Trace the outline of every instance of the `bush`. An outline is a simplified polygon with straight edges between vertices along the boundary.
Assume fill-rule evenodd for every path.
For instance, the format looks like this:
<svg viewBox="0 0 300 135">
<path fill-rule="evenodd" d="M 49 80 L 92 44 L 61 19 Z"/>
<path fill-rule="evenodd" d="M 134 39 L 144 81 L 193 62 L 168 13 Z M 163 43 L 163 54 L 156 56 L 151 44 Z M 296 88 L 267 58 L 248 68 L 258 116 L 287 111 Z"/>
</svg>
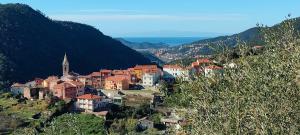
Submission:
<svg viewBox="0 0 300 135">
<path fill-rule="evenodd" d="M 104 135 L 106 132 L 104 126 L 104 119 L 99 117 L 94 116 L 96 115 L 82 114 L 65 114 L 63 115 L 58 117 L 52 122 L 51 122 L 50 126 L 46 127 L 43 134 L 59 135 L 62 134 L 70 134 L 74 135 L 79 134 L 93 134 Z"/>
<path fill-rule="evenodd" d="M 191 128 L 185 132 L 192 134 L 299 134 L 299 121 L 300 117 L 299 112 L 299 91 L 297 75 L 300 63 L 300 49 L 299 36 L 294 27 L 294 20 L 287 20 L 274 28 L 262 27 L 262 31 L 266 45 L 263 54 L 259 55 L 249 55 L 245 54 L 245 44 L 241 42 L 239 47 L 241 55 L 239 59 L 233 60 L 223 58 L 226 63 L 236 62 L 237 68 L 225 69 L 222 77 L 218 76 L 207 78 L 200 76 L 192 82 L 180 84 L 181 91 L 187 91 L 183 94 L 188 94 L 189 99 L 185 98 L 179 98 L 190 103 L 186 107 L 196 111 L 189 111 L 189 119 Z"/>
</svg>

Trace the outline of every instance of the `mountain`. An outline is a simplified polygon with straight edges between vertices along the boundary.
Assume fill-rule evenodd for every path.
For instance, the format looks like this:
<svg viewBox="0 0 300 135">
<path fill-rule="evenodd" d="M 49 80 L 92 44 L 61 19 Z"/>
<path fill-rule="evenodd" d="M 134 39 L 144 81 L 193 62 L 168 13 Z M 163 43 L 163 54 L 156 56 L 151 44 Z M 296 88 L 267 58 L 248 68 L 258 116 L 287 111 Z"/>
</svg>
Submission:
<svg viewBox="0 0 300 135">
<path fill-rule="evenodd" d="M 115 38 L 125 45 L 133 49 L 154 49 L 165 48 L 169 47 L 169 45 L 164 43 L 157 43 L 141 42 L 143 43 L 131 42 L 126 40 L 122 38 Z"/>
<path fill-rule="evenodd" d="M 0 80 L 2 82 L 6 80 L 13 82 L 18 81 L 22 82 L 27 81 L 36 77 L 45 77 L 51 75 L 62 75 L 62 62 L 64 54 L 67 54 L 70 64 L 70 70 L 82 74 L 87 74 L 91 72 L 100 70 L 101 68 L 116 69 L 128 68 L 137 64 L 147 64 L 151 62 L 141 54 L 124 45 L 120 42 L 110 37 L 105 35 L 98 30 L 88 25 L 71 22 L 59 21 L 52 20 L 46 17 L 39 11 L 34 10 L 29 6 L 21 4 L 0 4 L 0 69 L 1 73 Z"/>
<path fill-rule="evenodd" d="M 166 49 L 162 50 L 158 50 L 159 52 L 163 52 L 159 57 L 160 59 L 167 58 L 171 61 L 174 60 L 187 58 L 191 58 L 198 57 L 202 55 L 210 55 L 214 53 L 214 49 L 218 48 L 219 45 L 223 45 L 232 48 L 236 46 L 239 40 L 242 41 L 246 42 L 248 45 L 252 46 L 259 45 L 263 45 L 262 37 L 257 26 L 240 33 L 228 36 L 221 36 L 214 38 L 205 39 L 186 44 L 180 46 L 170 47 Z M 295 29 L 300 31 L 300 18 L 295 18 Z M 279 28 L 277 27 L 283 24 L 281 23 L 278 24 L 268 28 L 274 29 Z"/>
<path fill-rule="evenodd" d="M 155 63 L 161 66 L 166 63 L 160 59 L 149 51 L 144 51 L 140 50 L 142 51 L 138 51 L 145 56 L 147 58 L 153 63 Z"/>
</svg>

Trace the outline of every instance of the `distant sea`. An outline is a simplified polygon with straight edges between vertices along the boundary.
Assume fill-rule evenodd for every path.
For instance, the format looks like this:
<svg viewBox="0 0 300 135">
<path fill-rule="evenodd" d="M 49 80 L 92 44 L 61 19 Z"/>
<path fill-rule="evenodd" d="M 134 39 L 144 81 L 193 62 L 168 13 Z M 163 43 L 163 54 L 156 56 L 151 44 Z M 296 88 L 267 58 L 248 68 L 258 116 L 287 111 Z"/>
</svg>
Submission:
<svg viewBox="0 0 300 135">
<path fill-rule="evenodd" d="M 204 39 L 206 39 L 209 37 L 124 37 L 126 38 L 122 38 L 128 41 L 141 43 L 142 42 L 159 43 L 165 43 L 171 46 L 181 45 L 186 43 L 190 43 L 196 41 Z"/>
</svg>

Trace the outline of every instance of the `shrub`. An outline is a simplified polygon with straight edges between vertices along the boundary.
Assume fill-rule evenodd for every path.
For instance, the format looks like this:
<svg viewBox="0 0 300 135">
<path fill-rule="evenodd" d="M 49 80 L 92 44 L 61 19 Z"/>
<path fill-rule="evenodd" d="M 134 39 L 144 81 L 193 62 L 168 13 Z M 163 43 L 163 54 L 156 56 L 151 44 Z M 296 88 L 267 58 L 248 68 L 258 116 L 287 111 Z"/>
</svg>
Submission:
<svg viewBox="0 0 300 135">
<path fill-rule="evenodd" d="M 299 134 L 299 121 L 300 117 L 299 112 L 299 88 L 297 85 L 298 80 L 296 76 L 299 70 L 300 60 L 300 49 L 299 36 L 294 27 L 294 19 L 286 21 L 272 29 L 267 27 L 261 27 L 266 45 L 263 54 L 259 55 L 250 55 L 246 54 L 246 44 L 240 43 L 239 47 L 240 51 L 240 58 L 234 60 L 223 58 L 226 63 L 236 62 L 237 68 L 225 69 L 222 77 L 218 76 L 207 78 L 200 76 L 194 81 L 187 83 L 182 83 L 180 86 L 181 91 L 187 91 L 183 94 L 188 94 L 189 99 L 185 98 L 182 99 L 189 102 L 188 109 L 192 109 L 197 111 L 189 111 L 189 119 L 191 128 L 185 132 L 192 134 Z"/>
</svg>

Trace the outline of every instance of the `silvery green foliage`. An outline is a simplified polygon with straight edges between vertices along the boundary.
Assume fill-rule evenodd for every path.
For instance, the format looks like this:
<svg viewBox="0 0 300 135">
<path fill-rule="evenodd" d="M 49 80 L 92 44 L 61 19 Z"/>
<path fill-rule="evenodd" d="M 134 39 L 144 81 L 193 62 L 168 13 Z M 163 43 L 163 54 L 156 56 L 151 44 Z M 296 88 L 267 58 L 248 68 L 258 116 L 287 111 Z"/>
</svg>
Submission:
<svg viewBox="0 0 300 135">
<path fill-rule="evenodd" d="M 85 114 L 64 114 L 56 118 L 52 121 L 48 127 L 44 128 L 44 132 L 40 133 L 42 134 L 49 135 L 77 135 L 94 134 L 101 135 L 106 134 L 106 132 L 104 126 L 104 119 L 93 115 Z"/>
<path fill-rule="evenodd" d="M 183 91 L 190 94 L 183 97 L 190 97 L 190 108 L 197 110 L 192 115 L 188 115 L 191 128 L 187 128 L 186 133 L 191 134 L 300 134 L 300 104 L 299 100 L 300 96 L 297 75 L 300 69 L 300 50 L 299 35 L 294 28 L 294 20 L 290 19 L 285 21 L 280 25 L 273 29 L 266 27 L 261 27 L 262 32 L 266 45 L 262 55 L 242 55 L 246 52 L 244 48 L 246 48 L 244 43 L 239 43 L 241 55 L 240 59 L 230 60 L 223 58 L 228 63 L 234 62 L 238 67 L 225 69 L 222 76 L 215 76 L 210 78 L 206 78 L 201 76 L 189 83 L 184 83 L 179 87 Z"/>
</svg>

